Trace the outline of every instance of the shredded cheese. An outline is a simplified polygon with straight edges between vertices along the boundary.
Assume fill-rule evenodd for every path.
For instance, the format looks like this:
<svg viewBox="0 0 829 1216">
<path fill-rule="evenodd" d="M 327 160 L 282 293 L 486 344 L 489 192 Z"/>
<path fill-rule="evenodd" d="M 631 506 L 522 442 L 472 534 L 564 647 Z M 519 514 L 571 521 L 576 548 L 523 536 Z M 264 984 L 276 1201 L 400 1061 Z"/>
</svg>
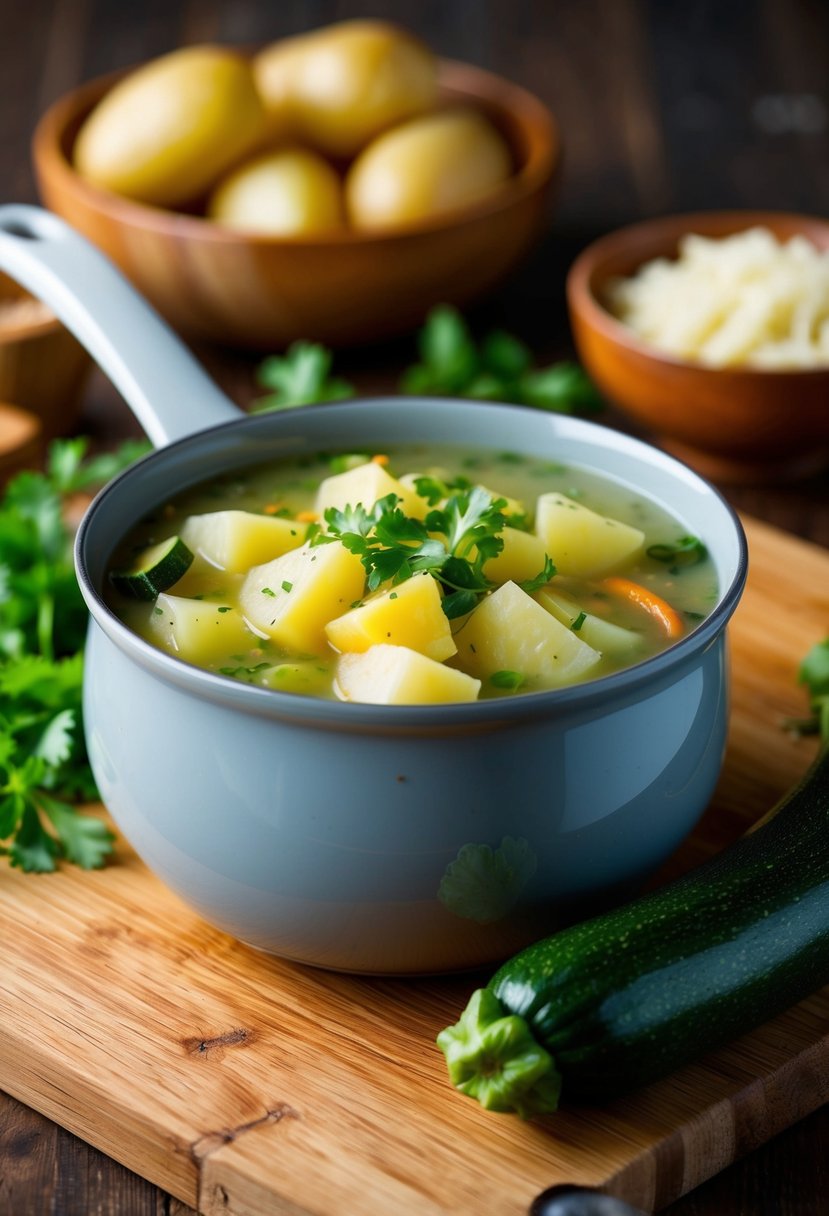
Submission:
<svg viewBox="0 0 829 1216">
<path fill-rule="evenodd" d="M 680 240 L 677 259 L 658 258 L 643 265 L 632 277 L 612 281 L 606 299 L 612 313 L 653 346 L 677 358 L 694 360 L 714 366 L 745 365 L 771 369 L 806 368 L 829 363 L 829 251 L 821 251 L 801 235 L 782 243 L 769 230 L 757 227 L 719 240 L 688 234 Z"/>
</svg>

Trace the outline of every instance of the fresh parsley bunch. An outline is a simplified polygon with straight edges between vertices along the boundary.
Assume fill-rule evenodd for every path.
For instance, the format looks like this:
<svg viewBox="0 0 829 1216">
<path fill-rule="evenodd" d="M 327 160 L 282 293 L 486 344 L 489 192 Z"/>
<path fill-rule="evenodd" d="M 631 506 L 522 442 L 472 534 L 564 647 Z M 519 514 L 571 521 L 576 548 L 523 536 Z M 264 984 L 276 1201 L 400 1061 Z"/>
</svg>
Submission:
<svg viewBox="0 0 829 1216">
<path fill-rule="evenodd" d="M 402 391 L 409 394 L 447 395 L 516 403 L 561 413 L 591 412 L 601 408 L 601 398 L 582 368 L 574 362 L 562 361 L 543 368 L 535 368 L 530 349 L 512 334 L 494 330 L 477 345 L 462 315 L 450 305 L 440 305 L 431 311 L 418 338 L 420 362 L 405 370 L 401 383 Z"/>
<path fill-rule="evenodd" d="M 25 871 L 50 872 L 62 858 L 86 868 L 99 867 L 112 847 L 112 835 L 99 819 L 77 814 L 74 802 L 94 799 L 96 792 L 84 743 L 81 719 L 83 654 L 87 615 L 74 573 L 71 530 L 65 520 L 66 497 L 102 484 L 147 449 L 146 443 L 130 442 L 114 453 L 86 459 L 86 440 L 75 439 L 53 443 L 45 472 L 25 471 L 13 477 L 0 500 L 0 852 Z"/>
<path fill-rule="evenodd" d="M 563 413 L 593 412 L 601 408 L 601 398 L 581 367 L 572 361 L 561 361 L 544 368 L 535 368 L 529 347 L 512 335 L 500 330 L 490 333 L 478 346 L 461 314 L 451 306 L 439 305 L 430 312 L 417 338 L 420 361 L 404 370 L 400 383 L 401 392 L 412 395 L 455 396 L 511 402 Z M 270 391 L 253 403 L 252 412 L 260 413 L 352 397 L 356 391 L 351 383 L 332 374 L 332 352 L 318 343 L 299 341 L 292 344 L 283 355 L 266 358 L 257 368 L 257 383 Z"/>
</svg>

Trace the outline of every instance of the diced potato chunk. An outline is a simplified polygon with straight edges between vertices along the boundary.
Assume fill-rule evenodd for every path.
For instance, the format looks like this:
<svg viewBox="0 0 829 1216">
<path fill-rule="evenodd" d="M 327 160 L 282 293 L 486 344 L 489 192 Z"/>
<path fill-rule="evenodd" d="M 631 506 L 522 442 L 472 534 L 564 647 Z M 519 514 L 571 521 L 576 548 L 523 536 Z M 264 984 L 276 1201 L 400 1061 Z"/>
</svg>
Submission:
<svg viewBox="0 0 829 1216">
<path fill-rule="evenodd" d="M 341 508 L 362 504 L 368 511 L 380 499 L 393 492 L 401 501 L 400 507 L 406 514 L 423 519 L 429 508 L 426 500 L 418 495 L 414 490 L 389 474 L 383 466 L 375 462 L 370 461 L 342 473 L 324 479 L 318 489 L 315 504 L 315 510 L 321 518 L 329 507 Z"/>
<path fill-rule="evenodd" d="M 458 661 L 463 670 L 483 680 L 488 680 L 495 673 L 505 671 L 519 673 L 529 684 L 539 687 L 554 687 L 575 682 L 587 675 L 600 661 L 601 655 L 537 603 L 515 583 L 507 582 L 481 602 L 455 636 L 458 652 Z"/>
<path fill-rule="evenodd" d="M 322 653 L 326 647 L 325 625 L 362 596 L 365 582 L 365 571 L 358 557 L 336 542 L 313 547 L 308 543 L 270 562 L 253 568 L 245 578 L 239 593 L 239 602 L 245 617 L 254 627 L 295 653 L 310 655 Z"/>
<path fill-rule="evenodd" d="M 633 556 L 642 548 L 645 534 L 635 527 L 597 513 L 561 493 L 551 492 L 540 496 L 537 503 L 536 530 L 561 575 L 585 578 L 599 577 Z"/>
<path fill-rule="evenodd" d="M 498 585 L 509 581 L 520 582 L 533 578 L 543 570 L 547 555 L 547 550 L 542 540 L 534 534 L 506 526 L 500 534 L 505 546 L 499 554 L 485 563 L 483 569 L 485 577 Z"/>
<path fill-rule="evenodd" d="M 246 650 L 257 640 L 247 627 L 240 611 L 231 606 L 162 593 L 151 607 L 149 619 L 150 631 L 157 643 L 194 665 L 206 665 L 234 651 Z"/>
<path fill-rule="evenodd" d="M 377 704 L 433 704 L 476 700 L 480 687 L 480 681 L 458 670 L 450 668 L 411 649 L 381 643 L 362 653 L 344 654 L 337 661 L 335 691 L 342 700 Z"/>
<path fill-rule="evenodd" d="M 449 621 L 442 609 L 439 585 L 432 576 L 427 573 L 415 575 L 397 586 L 373 596 L 362 605 L 329 622 L 325 629 L 329 642 L 340 652 L 363 652 L 373 645 L 388 644 L 407 647 L 440 662 L 456 652 Z"/>
<path fill-rule="evenodd" d="M 522 501 L 496 491 L 487 486 L 480 485 L 480 488 L 484 490 L 493 500 L 504 499 L 506 504 L 501 510 L 503 515 L 508 518 L 513 515 L 526 516 L 526 509 L 525 505 Z"/>
<path fill-rule="evenodd" d="M 584 642 L 605 654 L 620 656 L 630 655 L 643 646 L 644 639 L 640 633 L 622 627 L 591 613 L 585 613 L 575 601 L 548 586 L 538 591 L 533 597 L 538 603 L 569 628 L 582 616 L 583 620 L 578 630 L 578 635 Z"/>
<path fill-rule="evenodd" d="M 191 550 L 203 557 L 214 566 L 232 573 L 241 573 L 253 566 L 269 561 L 303 544 L 308 525 L 289 519 L 266 516 L 239 510 L 227 510 L 191 516 L 185 520 L 181 533 L 182 538 Z"/>
</svg>

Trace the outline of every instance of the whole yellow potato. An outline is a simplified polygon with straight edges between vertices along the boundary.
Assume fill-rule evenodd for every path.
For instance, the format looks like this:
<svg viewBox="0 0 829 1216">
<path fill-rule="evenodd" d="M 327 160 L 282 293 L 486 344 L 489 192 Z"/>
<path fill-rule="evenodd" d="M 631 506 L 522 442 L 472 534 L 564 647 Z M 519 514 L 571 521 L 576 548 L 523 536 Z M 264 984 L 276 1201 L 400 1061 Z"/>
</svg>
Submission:
<svg viewBox="0 0 829 1216">
<path fill-rule="evenodd" d="M 132 72 L 105 95 L 83 124 L 75 144 L 74 162 L 78 172 L 94 183 L 135 200 L 172 208 L 200 195 L 263 136 L 266 123 L 264 111 L 249 64 L 240 56 L 223 48 L 200 46 L 176 50 Z"/>
<path fill-rule="evenodd" d="M 352 20 L 271 44 L 253 59 L 253 72 L 267 109 L 279 128 L 331 155 L 350 158 L 384 129 L 433 107 L 437 97 L 437 62 L 431 51 L 419 40 L 394 25 L 380 21 Z"/>
<path fill-rule="evenodd" d="M 209 199 L 207 211 L 210 218 L 232 228 L 275 235 L 291 235 L 310 234 L 334 230 L 344 223 L 341 180 L 333 168 L 315 152 L 298 148 L 286 148 L 273 153 L 265 154 L 233 171 L 216 189 Z"/>
<path fill-rule="evenodd" d="M 295 101 L 295 81 L 298 61 L 307 47 L 322 31 L 282 38 L 270 44 L 252 58 L 251 65 L 255 82 L 264 106 L 267 118 L 269 140 L 274 143 L 303 139 L 298 111 Z"/>
<path fill-rule="evenodd" d="M 404 123 L 380 136 L 353 162 L 346 179 L 346 208 L 352 226 L 364 230 L 386 228 L 418 221 L 447 212 L 484 197 L 509 176 L 512 170 L 511 154 L 503 138 L 483 115 L 471 108 L 462 107 L 442 111 Z"/>
</svg>

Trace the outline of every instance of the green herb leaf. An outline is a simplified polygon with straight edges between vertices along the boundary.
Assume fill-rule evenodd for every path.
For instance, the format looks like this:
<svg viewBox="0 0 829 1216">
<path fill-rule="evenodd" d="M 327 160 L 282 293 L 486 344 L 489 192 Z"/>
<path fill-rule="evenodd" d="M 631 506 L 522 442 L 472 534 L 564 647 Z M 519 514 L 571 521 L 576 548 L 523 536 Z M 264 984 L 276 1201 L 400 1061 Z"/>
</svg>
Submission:
<svg viewBox="0 0 829 1216">
<path fill-rule="evenodd" d="M 260 413 L 293 408 L 307 404 L 345 399 L 354 395 L 353 386 L 343 379 L 331 375 L 332 353 L 324 346 L 311 342 L 299 341 L 293 343 L 283 356 L 272 356 L 264 360 L 257 370 L 257 380 L 260 385 L 273 391 L 253 403 L 251 412 Z"/>
<path fill-rule="evenodd" d="M 52 825 L 61 844 L 63 857 L 84 869 L 100 868 L 111 851 L 115 837 L 103 821 L 92 815 L 78 813 L 74 807 L 42 795 L 41 804 L 45 813 Z"/>
<path fill-rule="evenodd" d="M 535 371 L 526 372 L 519 380 L 517 396 L 522 404 L 565 414 L 598 412 L 604 406 L 601 397 L 583 369 L 576 363 L 565 361 Z"/>
<path fill-rule="evenodd" d="M 33 803 L 26 802 L 16 834 L 9 850 L 10 863 L 28 872 L 46 873 L 55 870 L 59 847 L 57 841 L 44 829 Z"/>
<path fill-rule="evenodd" d="M 498 330 L 488 335 L 482 343 L 481 352 L 483 366 L 490 373 L 502 381 L 516 380 L 529 371 L 532 364 L 532 354 L 527 346 L 511 334 Z"/>
<path fill-rule="evenodd" d="M 673 542 L 659 543 L 649 546 L 646 551 L 647 556 L 653 559 L 666 564 L 672 564 L 679 573 L 679 568 L 693 566 L 705 560 L 708 550 L 699 538 L 692 536 L 684 536 Z"/>
<path fill-rule="evenodd" d="M 829 636 L 811 647 L 803 659 L 798 670 L 798 682 L 806 686 L 809 698 L 810 717 L 802 720 L 790 721 L 786 724 L 801 734 L 820 734 L 823 743 L 829 745 Z"/>
<path fill-rule="evenodd" d="M 492 673 L 489 678 L 489 681 L 492 686 L 502 689 L 515 691 L 522 687 L 526 681 L 526 676 L 522 673 L 509 670 L 502 670 Z"/>
<path fill-rule="evenodd" d="M 76 715 L 74 709 L 64 709 L 54 716 L 48 723 L 36 746 L 35 755 L 43 759 L 47 765 L 56 768 L 68 760 L 72 749 Z"/>
<path fill-rule="evenodd" d="M 456 619 L 469 613 L 476 607 L 480 597 L 474 590 L 465 590 L 452 592 L 444 597 L 442 601 L 442 609 L 448 620 Z"/>
<path fill-rule="evenodd" d="M 544 565 L 539 573 L 531 579 L 520 581 L 518 585 L 528 594 L 532 594 L 551 581 L 556 573 L 556 567 L 549 555 L 545 555 L 545 560 Z M 575 623 L 573 628 L 576 628 Z"/>
<path fill-rule="evenodd" d="M 411 394 L 462 395 L 480 369 L 480 359 L 467 325 L 459 312 L 449 305 L 439 305 L 430 312 L 418 338 L 418 345 L 421 362 L 407 369 L 403 374 L 401 386 L 403 391 Z"/>
<path fill-rule="evenodd" d="M 103 485 L 151 450 L 151 446 L 147 440 L 127 440 L 115 450 L 86 457 L 88 440 L 83 437 L 55 441 L 50 448 L 47 465 L 47 471 L 50 482 L 58 493 L 67 494 Z"/>
</svg>

